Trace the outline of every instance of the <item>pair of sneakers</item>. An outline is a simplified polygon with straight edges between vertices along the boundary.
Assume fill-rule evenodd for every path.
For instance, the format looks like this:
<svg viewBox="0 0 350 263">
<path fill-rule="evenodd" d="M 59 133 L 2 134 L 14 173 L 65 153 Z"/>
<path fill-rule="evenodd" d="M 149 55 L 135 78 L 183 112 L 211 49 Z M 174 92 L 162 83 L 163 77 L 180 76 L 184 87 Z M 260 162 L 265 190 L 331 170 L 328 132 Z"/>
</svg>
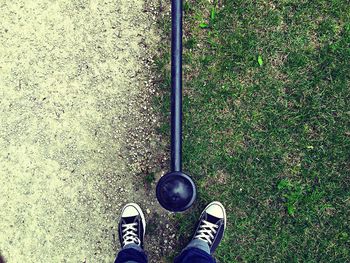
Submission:
<svg viewBox="0 0 350 263">
<path fill-rule="evenodd" d="M 207 206 L 203 211 L 200 217 L 194 234 L 192 240 L 201 240 L 207 243 L 210 249 L 210 253 L 213 254 L 223 237 L 224 231 L 226 227 L 226 214 L 225 209 L 220 202 L 214 201 Z M 144 238 L 146 227 L 145 217 L 140 207 L 134 203 L 129 203 L 123 208 L 119 224 L 119 238 L 122 247 L 131 244 L 135 244 L 143 249 L 144 243 Z"/>
</svg>

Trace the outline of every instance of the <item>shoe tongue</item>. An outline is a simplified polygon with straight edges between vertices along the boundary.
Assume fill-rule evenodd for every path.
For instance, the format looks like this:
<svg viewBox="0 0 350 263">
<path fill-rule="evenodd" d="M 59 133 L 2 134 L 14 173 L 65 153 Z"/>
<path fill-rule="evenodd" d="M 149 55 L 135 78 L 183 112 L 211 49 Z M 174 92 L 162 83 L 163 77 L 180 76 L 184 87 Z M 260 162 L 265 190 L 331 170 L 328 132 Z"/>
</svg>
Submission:
<svg viewBox="0 0 350 263">
<path fill-rule="evenodd" d="M 129 224 L 133 223 L 137 221 L 136 218 L 137 220 L 137 216 L 133 216 L 129 217 L 124 217 L 123 220 L 125 224 Z"/>
<path fill-rule="evenodd" d="M 222 218 L 218 218 L 212 215 L 207 213 L 206 216 L 206 220 L 211 223 L 216 224 L 218 224 L 221 219 Z"/>
</svg>

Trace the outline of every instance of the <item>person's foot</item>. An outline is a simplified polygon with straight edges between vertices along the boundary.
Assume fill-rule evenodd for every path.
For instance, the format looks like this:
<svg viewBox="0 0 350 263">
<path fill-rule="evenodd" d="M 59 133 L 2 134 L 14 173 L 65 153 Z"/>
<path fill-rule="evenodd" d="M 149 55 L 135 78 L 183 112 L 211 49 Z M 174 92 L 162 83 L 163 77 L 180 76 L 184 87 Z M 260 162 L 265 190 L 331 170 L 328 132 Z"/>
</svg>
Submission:
<svg viewBox="0 0 350 263">
<path fill-rule="evenodd" d="M 141 209 L 136 203 L 130 203 L 125 205 L 122 211 L 118 229 L 120 244 L 121 242 L 121 247 L 131 244 L 135 244 L 143 248 L 143 243 L 145 232 L 146 227 L 145 218 L 143 213 Z"/>
<path fill-rule="evenodd" d="M 209 245 L 211 255 L 213 253 L 219 244 L 223 237 L 226 226 L 226 212 L 224 206 L 220 202 L 214 201 L 207 206 L 202 213 L 198 222 L 194 236 L 192 240 L 197 239 L 201 240 L 205 242 Z"/>
</svg>

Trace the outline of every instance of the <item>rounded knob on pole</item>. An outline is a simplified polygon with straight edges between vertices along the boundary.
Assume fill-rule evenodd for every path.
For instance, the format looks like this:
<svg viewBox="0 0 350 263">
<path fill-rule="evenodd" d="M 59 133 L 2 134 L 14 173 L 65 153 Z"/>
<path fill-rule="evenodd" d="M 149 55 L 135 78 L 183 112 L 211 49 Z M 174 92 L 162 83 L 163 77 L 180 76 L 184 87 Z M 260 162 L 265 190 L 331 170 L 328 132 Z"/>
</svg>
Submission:
<svg viewBox="0 0 350 263">
<path fill-rule="evenodd" d="M 179 212 L 184 211 L 192 205 L 196 198 L 196 188 L 194 183 L 192 179 L 187 175 L 181 172 L 170 172 L 163 176 L 159 181 L 157 185 L 156 191 L 156 195 L 159 202 L 164 208 L 170 211 L 175 212 Z"/>
</svg>

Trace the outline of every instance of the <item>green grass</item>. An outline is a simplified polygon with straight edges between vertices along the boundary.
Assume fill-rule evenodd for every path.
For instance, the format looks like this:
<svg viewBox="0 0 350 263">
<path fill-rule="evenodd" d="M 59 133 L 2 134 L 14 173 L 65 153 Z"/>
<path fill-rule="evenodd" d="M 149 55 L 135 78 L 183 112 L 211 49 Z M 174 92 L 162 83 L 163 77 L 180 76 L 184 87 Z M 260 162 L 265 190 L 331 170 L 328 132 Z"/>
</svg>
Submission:
<svg viewBox="0 0 350 263">
<path fill-rule="evenodd" d="M 228 210 L 228 226 L 224 240 L 217 251 L 216 258 L 224 262 L 350 262 L 350 175 L 349 170 L 350 158 L 350 3 L 344 0 L 294 1 L 256 1 L 246 0 L 224 1 L 211 3 L 206 0 L 185 1 L 184 75 L 184 167 L 195 179 L 200 193 L 195 214 L 178 215 L 180 233 L 179 240 L 188 240 L 195 220 L 206 203 L 215 200 L 221 201 Z M 158 60 L 158 68 L 162 75 L 163 81 L 159 88 L 163 95 L 157 104 L 164 114 L 164 120 L 168 119 L 170 78 L 169 65 L 169 41 L 164 46 L 162 55 Z M 170 22 L 166 19 L 161 25 L 168 36 Z M 167 137 L 169 127 L 166 121 L 161 130 Z"/>
</svg>

